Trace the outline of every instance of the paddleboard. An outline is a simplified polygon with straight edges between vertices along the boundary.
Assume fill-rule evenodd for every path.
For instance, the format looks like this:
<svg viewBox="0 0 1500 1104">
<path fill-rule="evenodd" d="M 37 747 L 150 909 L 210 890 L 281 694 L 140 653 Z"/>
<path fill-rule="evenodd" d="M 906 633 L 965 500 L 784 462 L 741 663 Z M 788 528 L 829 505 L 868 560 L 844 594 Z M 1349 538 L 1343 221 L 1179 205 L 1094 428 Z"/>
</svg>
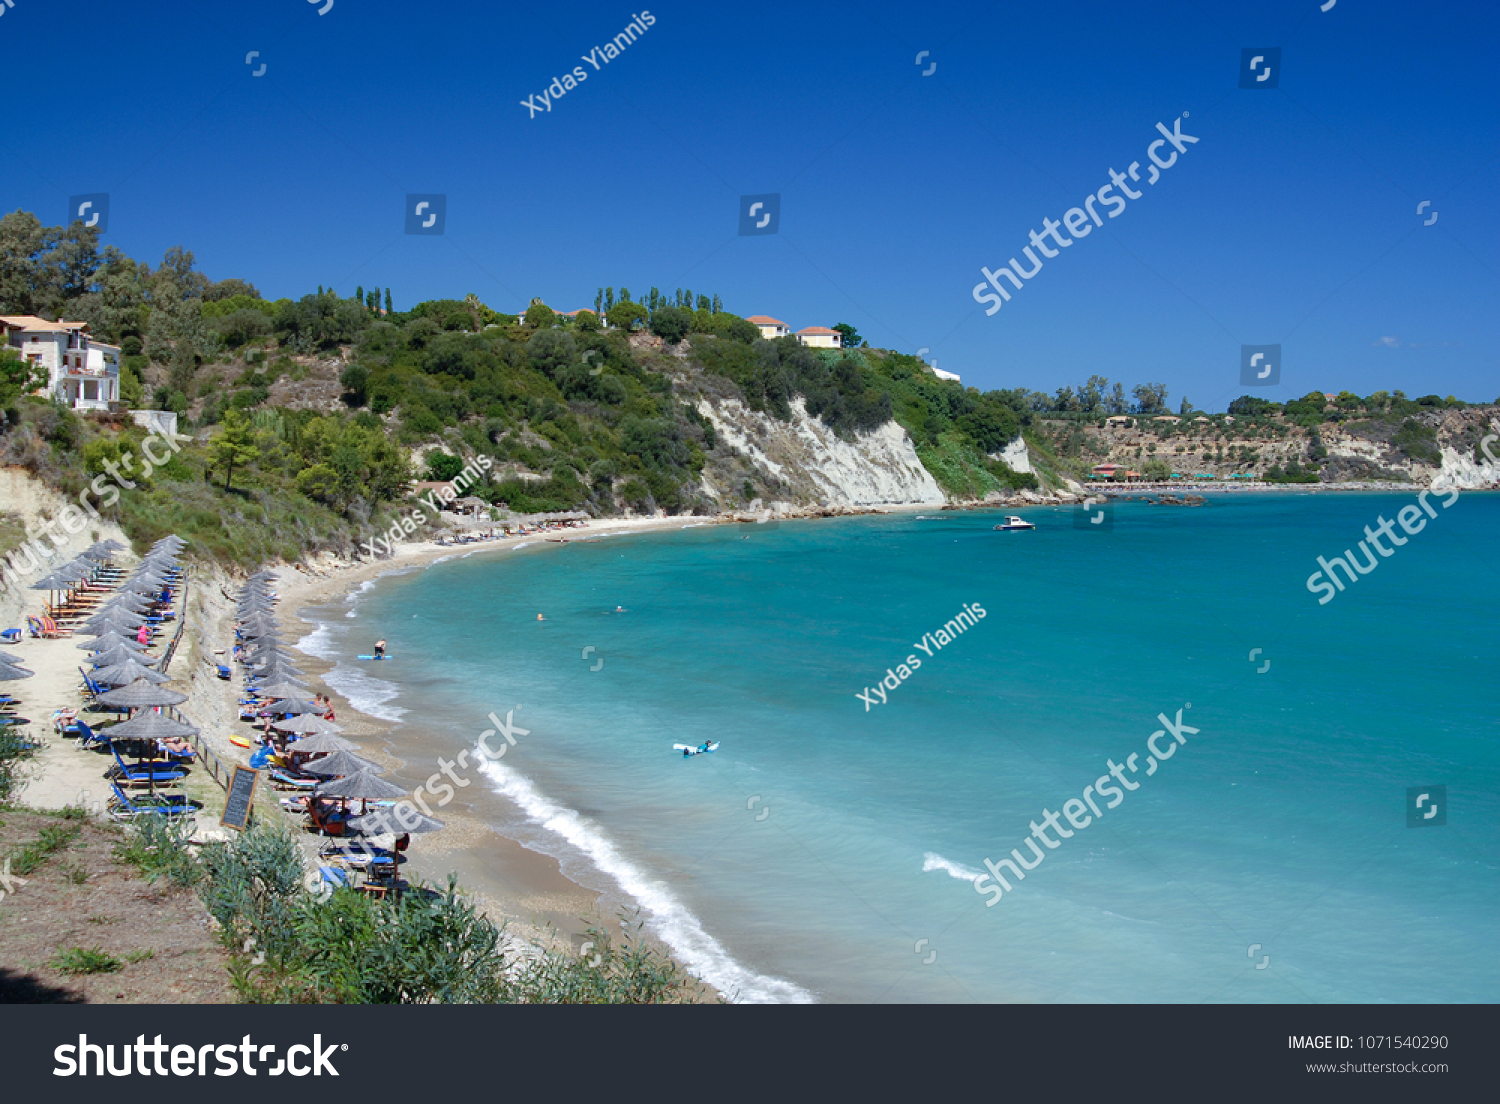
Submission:
<svg viewBox="0 0 1500 1104">
<path fill-rule="evenodd" d="M 369 661 L 391 660 L 395 658 L 395 657 L 391 655 L 379 656 L 379 657 L 371 655 L 358 655 L 356 658 L 360 660 Z"/>
<path fill-rule="evenodd" d="M 673 750 L 688 753 L 685 757 L 689 757 L 707 752 L 713 752 L 719 749 L 720 744 L 717 740 L 709 744 L 706 749 L 698 745 L 673 744 Z"/>
<path fill-rule="evenodd" d="M 243 737 L 231 735 L 228 740 L 235 746 L 247 749 L 251 747 L 251 741 Z"/>
</svg>

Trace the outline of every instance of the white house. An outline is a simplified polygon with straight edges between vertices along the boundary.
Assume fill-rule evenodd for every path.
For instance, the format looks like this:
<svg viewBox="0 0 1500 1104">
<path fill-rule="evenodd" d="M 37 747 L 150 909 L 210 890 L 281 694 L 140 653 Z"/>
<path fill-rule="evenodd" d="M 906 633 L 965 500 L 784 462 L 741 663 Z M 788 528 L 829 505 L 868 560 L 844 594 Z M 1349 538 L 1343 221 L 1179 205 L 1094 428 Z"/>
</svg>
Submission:
<svg viewBox="0 0 1500 1104">
<path fill-rule="evenodd" d="M 49 377 L 47 393 L 77 410 L 108 410 L 111 403 L 120 402 L 120 348 L 90 338 L 87 323 L 68 321 L 53 322 L 33 316 L 0 316 L 0 331 L 6 344 L 18 350 L 25 359 L 46 369 Z"/>
<path fill-rule="evenodd" d="M 796 336 L 799 342 L 805 346 L 817 348 L 841 348 L 842 334 L 838 331 L 824 327 L 812 326 L 799 331 Z"/>
<path fill-rule="evenodd" d="M 791 333 L 787 324 L 768 316 L 757 315 L 749 316 L 746 320 L 755 325 L 760 329 L 763 338 L 770 339 L 787 336 Z"/>
</svg>

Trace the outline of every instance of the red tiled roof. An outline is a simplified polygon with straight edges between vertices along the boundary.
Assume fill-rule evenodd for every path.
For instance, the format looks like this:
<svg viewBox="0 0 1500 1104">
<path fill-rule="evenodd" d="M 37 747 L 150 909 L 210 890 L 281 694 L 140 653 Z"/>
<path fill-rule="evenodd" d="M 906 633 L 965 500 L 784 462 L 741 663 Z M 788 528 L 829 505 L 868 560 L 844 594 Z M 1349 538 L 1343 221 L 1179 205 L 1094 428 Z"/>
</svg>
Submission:
<svg viewBox="0 0 1500 1104">
<path fill-rule="evenodd" d="M 839 331 L 824 327 L 814 326 L 798 331 L 799 335 L 824 335 L 835 336 L 839 335 Z"/>
<path fill-rule="evenodd" d="M 746 320 L 754 324 L 761 325 L 779 325 L 786 328 L 787 324 L 771 317 L 762 315 L 757 315 L 753 316 L 748 316 Z"/>
</svg>

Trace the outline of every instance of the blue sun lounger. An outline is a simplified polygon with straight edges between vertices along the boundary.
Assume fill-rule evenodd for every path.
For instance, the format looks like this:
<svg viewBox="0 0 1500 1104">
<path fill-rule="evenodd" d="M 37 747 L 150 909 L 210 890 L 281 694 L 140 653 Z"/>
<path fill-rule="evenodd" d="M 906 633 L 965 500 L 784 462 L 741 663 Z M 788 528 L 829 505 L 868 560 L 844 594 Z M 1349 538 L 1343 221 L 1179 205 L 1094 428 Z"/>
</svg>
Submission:
<svg viewBox="0 0 1500 1104">
<path fill-rule="evenodd" d="M 133 820 L 142 816 L 155 816 L 176 818 L 195 815 L 195 808 L 186 795 L 159 795 L 130 797 L 115 783 L 110 784 L 115 797 L 108 810 L 111 818 L 117 820 Z"/>
<path fill-rule="evenodd" d="M 143 762 L 133 767 L 126 764 L 120 756 L 118 751 L 111 742 L 110 749 L 118 768 L 110 768 L 106 773 L 106 777 L 127 785 L 165 785 L 181 782 L 189 771 L 185 766 L 160 760 Z"/>
</svg>

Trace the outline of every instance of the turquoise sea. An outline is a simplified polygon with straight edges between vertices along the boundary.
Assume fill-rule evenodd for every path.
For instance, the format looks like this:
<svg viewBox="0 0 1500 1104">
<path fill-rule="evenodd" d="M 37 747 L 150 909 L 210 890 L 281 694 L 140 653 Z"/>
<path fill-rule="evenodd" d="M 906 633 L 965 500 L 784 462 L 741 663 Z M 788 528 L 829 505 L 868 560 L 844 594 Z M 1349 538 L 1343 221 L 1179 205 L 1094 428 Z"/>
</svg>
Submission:
<svg viewBox="0 0 1500 1104">
<path fill-rule="evenodd" d="M 697 973 L 740 999 L 841 1001 L 1358 1002 L 1493 1001 L 1500 997 L 1500 731 L 1495 696 L 1500 496 L 1465 493 L 1398 549 L 1323 606 L 1306 579 L 1415 495 L 1218 495 L 1199 508 L 1117 503 L 1107 525 L 1077 528 L 1072 508 L 1023 509 L 1035 532 L 993 532 L 1000 512 L 915 513 L 754 526 L 717 526 L 480 552 L 386 578 L 340 604 L 308 612 L 322 624 L 303 646 L 338 662 L 328 679 L 354 703 L 425 733 L 434 764 L 410 764 L 414 783 L 513 710 L 516 744 L 461 794 L 504 833 L 560 858 L 567 873 L 635 908 Z M 1101 813 L 1066 839 L 1042 823 L 1045 858 L 991 908 L 973 880 L 1014 848 L 1031 862 L 1032 825 L 1107 775 L 1112 760 L 1137 787 Z M 930 656 L 915 646 L 969 604 L 987 615 Z M 922 664 L 871 708 L 860 696 L 913 654 Z M 1148 740 L 1181 710 L 1184 742 L 1154 738 L 1172 758 L 1148 767 Z M 377 666 L 352 660 L 383 635 L 398 661 Z M 671 745 L 721 740 L 718 752 L 685 760 Z M 1408 828 L 1409 788 L 1430 795 Z"/>
</svg>

